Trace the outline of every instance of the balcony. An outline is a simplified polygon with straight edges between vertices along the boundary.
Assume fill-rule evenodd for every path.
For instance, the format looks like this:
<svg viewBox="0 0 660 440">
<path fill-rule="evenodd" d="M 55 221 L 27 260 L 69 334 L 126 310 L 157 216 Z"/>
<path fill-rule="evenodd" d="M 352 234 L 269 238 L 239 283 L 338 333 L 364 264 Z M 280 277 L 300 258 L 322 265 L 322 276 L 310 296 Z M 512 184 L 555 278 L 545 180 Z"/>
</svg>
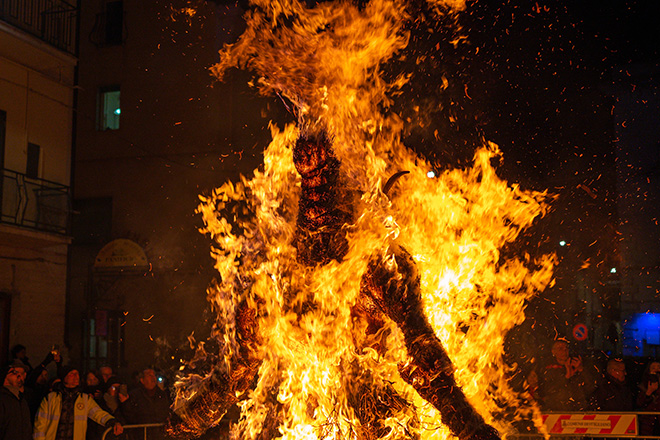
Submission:
<svg viewBox="0 0 660 440">
<path fill-rule="evenodd" d="M 0 0 L 0 20 L 31 34 L 51 45 L 70 54 L 75 55 L 76 49 L 76 38 L 78 14 L 78 10 L 75 5 L 63 0 Z"/>
<path fill-rule="evenodd" d="M 61 184 L 40 179 L 31 178 L 21 173 L 5 169 L 0 169 L 0 200 L 1 212 L 0 223 L 63 236 L 67 236 L 70 231 L 71 200 L 69 187 Z"/>
</svg>

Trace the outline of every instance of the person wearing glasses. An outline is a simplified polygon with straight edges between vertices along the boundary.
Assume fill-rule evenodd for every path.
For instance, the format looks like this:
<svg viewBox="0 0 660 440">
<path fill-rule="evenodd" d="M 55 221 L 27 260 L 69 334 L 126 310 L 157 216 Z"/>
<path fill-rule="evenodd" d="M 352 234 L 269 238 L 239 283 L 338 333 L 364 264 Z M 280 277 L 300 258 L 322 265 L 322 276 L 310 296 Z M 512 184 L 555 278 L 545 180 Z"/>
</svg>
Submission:
<svg viewBox="0 0 660 440">
<path fill-rule="evenodd" d="M 0 440 L 30 440 L 32 437 L 32 425 L 30 412 L 28 403 L 24 395 L 24 384 L 27 374 L 28 367 L 19 359 L 14 359 L 8 368 L 5 375 L 3 386 L 0 390 Z"/>
</svg>

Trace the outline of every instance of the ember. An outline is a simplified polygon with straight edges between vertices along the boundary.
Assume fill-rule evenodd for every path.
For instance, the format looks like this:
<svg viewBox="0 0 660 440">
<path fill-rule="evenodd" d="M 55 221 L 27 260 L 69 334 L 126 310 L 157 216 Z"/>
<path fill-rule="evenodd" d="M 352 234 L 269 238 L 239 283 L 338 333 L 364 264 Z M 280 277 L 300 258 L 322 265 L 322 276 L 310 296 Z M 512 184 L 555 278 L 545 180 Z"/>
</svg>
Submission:
<svg viewBox="0 0 660 440">
<path fill-rule="evenodd" d="M 207 293 L 217 317 L 213 336 L 222 343 L 218 354 L 200 352 L 199 359 L 218 359 L 212 366 L 183 376 L 178 384 L 175 410 L 181 420 L 171 422 L 168 430 L 177 437 L 195 437 L 220 421 L 232 404 L 240 406 L 241 418 L 232 428 L 233 438 L 334 439 L 442 439 L 453 435 L 463 439 L 496 439 L 511 427 L 495 417 L 503 405 L 518 416 L 532 418 L 537 411 L 509 387 L 506 377 L 511 368 L 502 359 L 504 335 L 524 318 L 524 302 L 551 282 L 553 256 L 502 260 L 499 251 L 546 210 L 545 193 L 526 192 L 497 178 L 490 161 L 500 153 L 492 143 L 478 149 L 471 169 L 446 171 L 433 180 L 426 177 L 431 166 L 400 143 L 401 119 L 386 110 L 391 94 L 407 80 L 406 72 L 387 82 L 379 69 L 407 44 L 405 4 L 397 1 L 373 0 L 360 9 L 345 2 L 327 2 L 308 9 L 295 0 L 280 3 L 255 0 L 245 18 L 248 26 L 238 43 L 225 49 L 214 73 L 220 77 L 229 66 L 244 66 L 256 71 L 261 93 L 278 94 L 289 101 L 298 120 L 281 131 L 272 125 L 273 141 L 264 153 L 264 167 L 236 184 L 228 183 L 203 199 L 199 209 L 215 245 L 212 251 L 221 279 Z M 433 5 L 434 13 L 454 14 L 464 6 Z M 384 181 L 402 171 L 410 172 L 394 180 Z"/>
</svg>

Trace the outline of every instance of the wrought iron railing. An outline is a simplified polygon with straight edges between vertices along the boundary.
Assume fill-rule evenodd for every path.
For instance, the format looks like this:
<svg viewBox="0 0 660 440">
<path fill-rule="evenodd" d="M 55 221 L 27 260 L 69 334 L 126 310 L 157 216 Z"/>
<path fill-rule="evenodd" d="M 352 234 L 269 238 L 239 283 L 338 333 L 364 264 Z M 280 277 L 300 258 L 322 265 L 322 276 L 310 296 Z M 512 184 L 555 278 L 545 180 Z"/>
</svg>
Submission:
<svg viewBox="0 0 660 440">
<path fill-rule="evenodd" d="M 41 179 L 30 178 L 24 174 L 5 169 L 0 169 L 0 203 L 1 213 L 0 222 L 4 223 L 62 235 L 68 235 L 70 228 L 71 200 L 69 187 L 61 184 Z"/>
<path fill-rule="evenodd" d="M 0 0 L 0 19 L 35 36 L 57 48 L 75 55 L 78 12 L 76 5 L 64 0 Z"/>
</svg>

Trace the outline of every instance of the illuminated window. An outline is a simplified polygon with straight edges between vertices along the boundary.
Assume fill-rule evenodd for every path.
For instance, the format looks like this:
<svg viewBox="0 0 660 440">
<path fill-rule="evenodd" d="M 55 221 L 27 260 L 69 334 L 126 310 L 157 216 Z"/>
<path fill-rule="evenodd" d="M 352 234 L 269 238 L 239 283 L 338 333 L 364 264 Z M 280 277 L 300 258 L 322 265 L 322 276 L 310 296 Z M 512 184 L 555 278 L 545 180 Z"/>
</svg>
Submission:
<svg viewBox="0 0 660 440">
<path fill-rule="evenodd" d="M 120 123 L 120 116 L 121 112 L 120 103 L 120 91 L 118 86 L 113 86 L 111 87 L 102 88 L 100 92 L 99 126 L 99 130 L 103 131 L 106 130 L 115 130 L 119 129 Z"/>
</svg>

